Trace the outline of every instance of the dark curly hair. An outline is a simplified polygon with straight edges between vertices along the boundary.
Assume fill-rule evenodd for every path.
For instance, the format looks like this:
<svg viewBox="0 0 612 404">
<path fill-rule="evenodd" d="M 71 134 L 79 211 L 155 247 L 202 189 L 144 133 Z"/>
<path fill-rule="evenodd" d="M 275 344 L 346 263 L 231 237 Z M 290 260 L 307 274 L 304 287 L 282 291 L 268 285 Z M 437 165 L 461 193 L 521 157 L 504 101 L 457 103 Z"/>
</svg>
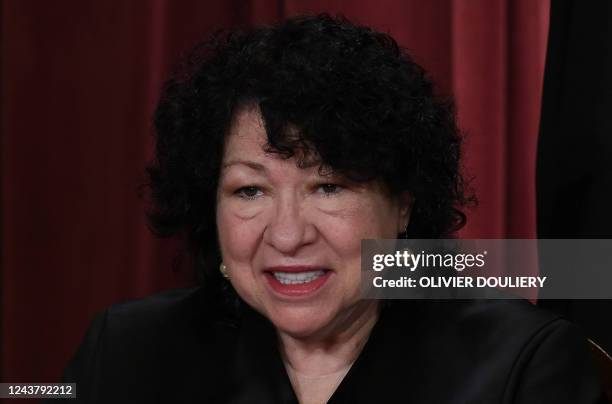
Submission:
<svg viewBox="0 0 612 404">
<path fill-rule="evenodd" d="M 259 105 L 268 137 L 268 149 L 287 158 L 294 156 L 317 156 L 318 161 L 353 180 L 362 181 L 381 180 L 393 194 L 408 190 L 414 199 L 409 228 L 400 237 L 436 238 L 449 236 L 466 222 L 461 210 L 471 198 L 466 197 L 466 187 L 459 169 L 462 137 L 457 127 L 452 101 L 434 96 L 432 84 L 423 70 L 390 36 L 350 22 L 346 18 L 322 15 L 291 18 L 273 26 L 219 33 L 196 47 L 180 68 L 166 84 L 155 113 L 156 158 L 147 169 L 152 206 L 148 214 L 152 228 L 158 236 L 182 236 L 202 281 L 218 284 L 220 259 L 215 218 L 215 200 L 225 137 L 237 109 L 249 103 Z"/>
</svg>

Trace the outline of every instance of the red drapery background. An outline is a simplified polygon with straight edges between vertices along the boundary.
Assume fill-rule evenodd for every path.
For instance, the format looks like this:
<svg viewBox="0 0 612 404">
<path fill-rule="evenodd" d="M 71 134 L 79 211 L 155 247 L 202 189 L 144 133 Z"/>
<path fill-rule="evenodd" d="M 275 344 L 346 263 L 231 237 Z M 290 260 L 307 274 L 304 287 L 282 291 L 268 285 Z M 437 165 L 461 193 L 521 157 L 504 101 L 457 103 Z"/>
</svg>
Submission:
<svg viewBox="0 0 612 404">
<path fill-rule="evenodd" d="M 442 94 L 455 94 L 460 124 L 468 136 L 464 161 L 481 204 L 469 214 L 463 236 L 476 238 L 535 237 L 535 160 L 549 8 L 549 1 L 511 0 L 325 0 L 139 0 L 64 0 L 58 1 L 0 0 L 1 35 L 0 106 L 1 233 L 0 302 L 0 377 L 3 382 L 56 382 L 66 361 L 73 354 L 93 314 L 111 303 L 143 296 L 159 290 L 189 284 L 189 273 L 171 271 L 174 245 L 156 240 L 148 232 L 138 189 L 143 180 L 143 169 L 151 154 L 151 116 L 162 82 L 179 55 L 215 29 L 273 22 L 282 17 L 315 12 L 341 13 L 354 20 L 392 34 L 432 75 Z"/>
</svg>

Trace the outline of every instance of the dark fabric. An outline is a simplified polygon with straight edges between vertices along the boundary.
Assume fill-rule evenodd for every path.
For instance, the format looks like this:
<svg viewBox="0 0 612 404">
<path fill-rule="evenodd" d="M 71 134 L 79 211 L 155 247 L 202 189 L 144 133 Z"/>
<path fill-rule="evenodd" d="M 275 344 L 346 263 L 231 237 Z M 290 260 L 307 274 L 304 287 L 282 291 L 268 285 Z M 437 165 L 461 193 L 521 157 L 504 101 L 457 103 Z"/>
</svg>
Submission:
<svg viewBox="0 0 612 404">
<path fill-rule="evenodd" d="M 545 73 L 537 167 L 537 221 L 539 238 L 612 238 L 612 109 L 612 2 L 606 1 L 557 0 L 552 2 L 548 48 Z M 612 353 L 612 301 L 577 301 L 541 300 L 539 304 L 558 311 L 574 322 L 583 326 L 588 335 L 606 350 Z M 555 269 L 543 267 L 541 271 L 552 279 L 556 277 Z M 598 276 L 591 274 L 582 274 L 582 276 Z"/>
<path fill-rule="evenodd" d="M 361 354 L 330 400 L 331 404 L 386 403 L 596 403 L 602 396 L 590 361 L 585 338 L 577 327 L 555 315 L 522 301 L 395 301 L 384 308 Z M 238 316 L 220 309 L 200 288 L 170 292 L 143 300 L 111 307 L 95 319 L 80 349 L 66 370 L 64 380 L 77 383 L 78 403 L 229 403 L 236 404 L 272 403 L 298 404 L 278 351 L 275 330 L 265 318 L 243 304 Z"/>
</svg>

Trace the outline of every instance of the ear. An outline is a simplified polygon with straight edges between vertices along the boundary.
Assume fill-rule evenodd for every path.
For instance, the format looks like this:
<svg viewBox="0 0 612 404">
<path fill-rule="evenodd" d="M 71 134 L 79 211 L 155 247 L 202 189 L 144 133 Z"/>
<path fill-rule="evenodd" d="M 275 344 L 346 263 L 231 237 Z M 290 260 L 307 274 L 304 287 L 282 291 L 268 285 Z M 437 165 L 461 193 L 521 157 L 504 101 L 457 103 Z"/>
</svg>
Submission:
<svg viewBox="0 0 612 404">
<path fill-rule="evenodd" d="M 399 206 L 399 215 L 398 226 L 399 224 L 398 234 L 404 233 L 410 221 L 411 214 L 414 204 L 414 199 L 412 195 L 408 191 L 404 191 L 399 194 L 398 200 Z"/>
</svg>

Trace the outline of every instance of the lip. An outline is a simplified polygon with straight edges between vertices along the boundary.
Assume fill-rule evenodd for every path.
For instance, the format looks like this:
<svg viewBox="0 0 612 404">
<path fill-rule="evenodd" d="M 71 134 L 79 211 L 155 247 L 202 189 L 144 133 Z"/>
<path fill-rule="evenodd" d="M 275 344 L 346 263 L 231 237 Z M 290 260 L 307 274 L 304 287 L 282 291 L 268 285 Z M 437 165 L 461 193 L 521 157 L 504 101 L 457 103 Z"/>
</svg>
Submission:
<svg viewBox="0 0 612 404">
<path fill-rule="evenodd" d="M 294 273 L 299 272 L 307 272 L 321 270 L 329 271 L 331 269 L 320 266 L 314 265 L 280 265 L 278 266 L 273 266 L 264 268 L 263 272 L 290 272 Z"/>
<path fill-rule="evenodd" d="M 318 294 L 328 283 L 334 272 L 326 267 L 307 265 L 291 265 L 289 266 L 277 266 L 265 268 L 263 272 L 269 288 L 273 294 L 280 298 L 294 300 L 299 300 L 311 298 Z M 317 279 L 309 282 L 298 284 L 281 284 L 272 273 L 277 272 L 281 272 L 294 273 L 318 271 L 322 269 L 325 273 Z"/>
</svg>

